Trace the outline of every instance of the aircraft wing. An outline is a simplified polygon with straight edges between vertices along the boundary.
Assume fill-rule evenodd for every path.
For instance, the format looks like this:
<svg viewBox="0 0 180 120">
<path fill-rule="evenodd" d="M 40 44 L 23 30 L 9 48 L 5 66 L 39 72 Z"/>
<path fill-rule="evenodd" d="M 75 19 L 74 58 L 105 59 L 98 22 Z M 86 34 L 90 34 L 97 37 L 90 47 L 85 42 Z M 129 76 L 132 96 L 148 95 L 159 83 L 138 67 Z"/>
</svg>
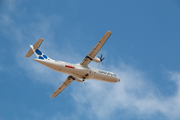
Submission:
<svg viewBox="0 0 180 120">
<path fill-rule="evenodd" d="M 111 31 L 107 31 L 104 35 L 99 41 L 96 45 L 90 52 L 83 60 L 80 64 L 81 65 L 85 67 L 89 65 L 88 64 L 91 62 L 92 58 L 94 58 L 102 47 L 107 40 L 111 34 L 112 32 Z"/>
<path fill-rule="evenodd" d="M 67 78 L 58 88 L 50 97 L 55 97 L 61 92 L 69 85 L 72 84 L 70 83 L 74 81 L 72 80 L 74 80 L 72 76 L 71 75 L 67 77 Z"/>
</svg>

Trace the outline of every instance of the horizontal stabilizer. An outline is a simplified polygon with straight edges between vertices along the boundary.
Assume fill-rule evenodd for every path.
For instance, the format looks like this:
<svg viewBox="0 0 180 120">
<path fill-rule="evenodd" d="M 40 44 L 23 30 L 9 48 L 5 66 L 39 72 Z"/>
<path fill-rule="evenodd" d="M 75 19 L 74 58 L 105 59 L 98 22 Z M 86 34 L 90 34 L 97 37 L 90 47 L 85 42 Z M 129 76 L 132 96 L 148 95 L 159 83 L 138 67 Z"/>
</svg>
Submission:
<svg viewBox="0 0 180 120">
<path fill-rule="evenodd" d="M 40 37 L 39 40 L 33 45 L 34 49 L 38 49 L 41 44 L 43 41 L 42 37 L 41 39 Z"/>
<path fill-rule="evenodd" d="M 25 56 L 25 57 L 29 57 L 34 53 L 32 49 L 30 49 L 26 55 Z"/>
<path fill-rule="evenodd" d="M 38 49 L 42 43 L 43 41 L 42 37 L 41 39 L 40 37 L 39 40 L 33 45 L 34 49 Z M 30 49 L 26 55 L 25 56 L 25 57 L 29 57 L 34 53 L 32 49 Z"/>
</svg>

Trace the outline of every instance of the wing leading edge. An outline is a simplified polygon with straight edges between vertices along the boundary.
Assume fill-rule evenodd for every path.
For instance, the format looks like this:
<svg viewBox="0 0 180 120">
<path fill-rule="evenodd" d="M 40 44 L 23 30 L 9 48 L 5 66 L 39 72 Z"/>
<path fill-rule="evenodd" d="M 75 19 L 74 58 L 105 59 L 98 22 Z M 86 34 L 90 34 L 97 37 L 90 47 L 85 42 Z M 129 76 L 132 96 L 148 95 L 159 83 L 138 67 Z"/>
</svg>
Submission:
<svg viewBox="0 0 180 120">
<path fill-rule="evenodd" d="M 99 41 L 96 45 L 90 52 L 83 60 L 80 64 L 81 65 L 85 67 L 89 65 L 88 64 L 92 61 L 92 58 L 94 58 L 102 47 L 112 33 L 111 31 L 107 31 L 104 35 Z"/>
<path fill-rule="evenodd" d="M 68 76 L 66 80 L 57 88 L 59 89 L 55 89 L 57 90 L 49 97 L 55 97 L 61 92 L 69 85 L 73 82 L 74 78 L 70 75 L 71 76 Z"/>
</svg>

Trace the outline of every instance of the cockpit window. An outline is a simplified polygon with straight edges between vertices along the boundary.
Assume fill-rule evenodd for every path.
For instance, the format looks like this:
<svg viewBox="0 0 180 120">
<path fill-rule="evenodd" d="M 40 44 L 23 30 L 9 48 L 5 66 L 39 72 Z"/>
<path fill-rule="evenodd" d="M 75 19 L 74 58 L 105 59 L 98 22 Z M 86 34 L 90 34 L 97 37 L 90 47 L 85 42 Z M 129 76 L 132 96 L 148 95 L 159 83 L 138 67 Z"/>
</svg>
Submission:
<svg viewBox="0 0 180 120">
<path fill-rule="evenodd" d="M 117 77 L 114 73 L 113 75 L 116 77 Z"/>
</svg>

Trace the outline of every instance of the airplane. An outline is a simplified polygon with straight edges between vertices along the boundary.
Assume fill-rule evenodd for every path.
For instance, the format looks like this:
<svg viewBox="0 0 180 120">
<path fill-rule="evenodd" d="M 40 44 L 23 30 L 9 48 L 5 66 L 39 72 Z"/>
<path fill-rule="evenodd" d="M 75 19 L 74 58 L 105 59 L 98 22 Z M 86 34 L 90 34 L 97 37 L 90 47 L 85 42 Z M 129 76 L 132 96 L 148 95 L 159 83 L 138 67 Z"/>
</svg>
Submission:
<svg viewBox="0 0 180 120">
<path fill-rule="evenodd" d="M 69 85 L 74 81 L 81 82 L 85 81 L 83 80 L 92 79 L 107 82 L 111 83 L 115 83 L 120 81 L 120 79 L 112 72 L 105 71 L 92 68 L 91 68 L 87 65 L 92 61 L 99 63 L 103 61 L 104 59 L 102 53 L 100 57 L 96 57 L 97 54 L 107 40 L 111 34 L 112 33 L 111 31 L 107 31 L 104 35 L 95 46 L 89 53 L 82 61 L 82 62 L 78 64 L 74 64 L 61 61 L 57 61 L 50 58 L 38 49 L 43 41 L 43 40 L 41 37 L 34 45 L 30 45 L 31 48 L 25 56 L 26 57 L 30 57 L 33 53 L 35 54 L 37 58 L 33 59 L 36 61 L 58 72 L 69 74 L 69 75 L 65 81 L 60 85 L 50 97 L 55 97 L 61 92 Z"/>
</svg>

